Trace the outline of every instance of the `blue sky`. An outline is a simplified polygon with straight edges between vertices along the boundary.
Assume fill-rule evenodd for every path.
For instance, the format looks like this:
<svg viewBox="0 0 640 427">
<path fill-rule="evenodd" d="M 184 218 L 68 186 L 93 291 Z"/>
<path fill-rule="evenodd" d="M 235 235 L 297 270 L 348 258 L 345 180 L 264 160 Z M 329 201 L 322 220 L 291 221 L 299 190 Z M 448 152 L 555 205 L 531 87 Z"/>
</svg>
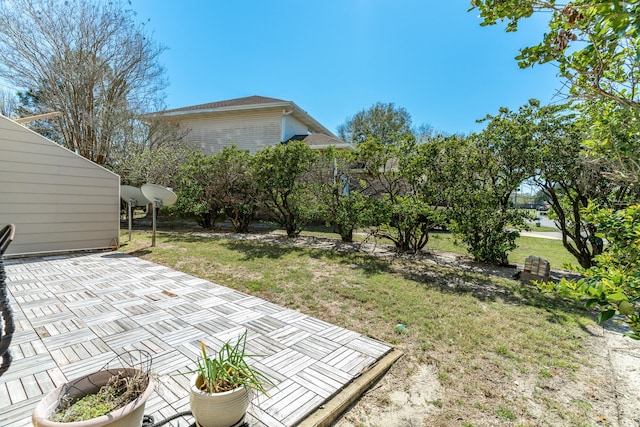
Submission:
<svg viewBox="0 0 640 427">
<path fill-rule="evenodd" d="M 478 131 L 485 125 L 474 122 L 502 106 L 516 109 L 534 96 L 546 104 L 559 101 L 555 95 L 561 85 L 553 65 L 543 65 L 524 70 L 519 69 L 514 59 L 520 48 L 538 41 L 545 28 L 545 22 L 539 19 L 524 23 L 518 33 L 505 33 L 502 27 L 480 27 L 477 11 L 467 12 L 470 2 L 463 0 L 199 0 L 132 0 L 131 6 L 150 31 L 155 40 L 168 48 L 161 57 L 170 85 L 167 90 L 166 107 L 173 108 L 253 95 L 259 95 L 293 101 L 332 131 L 349 117 L 377 102 L 390 102 L 409 111 L 415 127 L 425 123 L 448 133 Z"/>
</svg>

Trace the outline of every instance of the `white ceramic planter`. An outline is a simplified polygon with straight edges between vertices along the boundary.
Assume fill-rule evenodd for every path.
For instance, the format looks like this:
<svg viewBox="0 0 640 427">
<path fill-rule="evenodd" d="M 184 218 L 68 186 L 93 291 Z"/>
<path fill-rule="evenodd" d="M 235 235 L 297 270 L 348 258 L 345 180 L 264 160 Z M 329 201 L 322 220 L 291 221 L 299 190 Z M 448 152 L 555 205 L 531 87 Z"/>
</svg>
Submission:
<svg viewBox="0 0 640 427">
<path fill-rule="evenodd" d="M 149 377 L 149 383 L 144 393 L 134 401 L 103 416 L 84 421 L 67 423 L 53 422 L 48 419 L 57 408 L 59 400 L 69 386 L 69 393 L 72 398 L 97 392 L 101 386 L 105 385 L 112 375 L 114 371 L 100 371 L 70 382 L 55 389 L 46 395 L 35 408 L 32 415 L 32 423 L 36 427 L 141 427 L 144 414 L 145 403 L 153 391 L 153 381 Z M 133 376 L 137 370 L 130 368 L 123 368 L 117 370 L 128 372 Z"/>
<path fill-rule="evenodd" d="M 217 393 L 206 393 L 199 390 L 203 380 L 199 374 L 195 374 L 190 381 L 190 403 L 192 413 L 197 423 L 201 427 L 230 427 L 240 423 L 244 419 L 246 412 L 251 400 L 251 392 L 244 386 L 227 392 Z"/>
</svg>

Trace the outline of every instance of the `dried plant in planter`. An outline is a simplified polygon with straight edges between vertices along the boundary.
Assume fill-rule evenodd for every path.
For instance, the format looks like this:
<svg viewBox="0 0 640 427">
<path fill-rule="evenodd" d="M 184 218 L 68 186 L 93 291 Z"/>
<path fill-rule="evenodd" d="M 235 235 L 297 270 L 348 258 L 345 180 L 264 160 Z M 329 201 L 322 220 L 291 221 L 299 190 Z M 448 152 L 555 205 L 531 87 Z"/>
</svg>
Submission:
<svg viewBox="0 0 640 427">
<path fill-rule="evenodd" d="M 138 370 L 132 377 L 129 373 L 122 371 L 118 371 L 95 393 L 87 395 L 72 402 L 68 397 L 61 398 L 57 411 L 51 415 L 50 420 L 56 422 L 77 422 L 99 417 L 108 413 L 118 408 L 122 407 L 135 400 L 145 392 L 149 382 L 149 377 L 147 373 Z"/>
<path fill-rule="evenodd" d="M 123 427 L 141 427 L 143 419 L 145 404 L 153 392 L 153 378 L 150 374 L 152 360 L 149 352 L 141 350 L 130 350 L 117 355 L 98 370 L 68 381 L 46 394 L 34 408 L 32 415 L 32 424 L 36 427 L 59 427 L 63 425 L 81 425 L 85 427 L 98 427 L 111 424 Z"/>
</svg>

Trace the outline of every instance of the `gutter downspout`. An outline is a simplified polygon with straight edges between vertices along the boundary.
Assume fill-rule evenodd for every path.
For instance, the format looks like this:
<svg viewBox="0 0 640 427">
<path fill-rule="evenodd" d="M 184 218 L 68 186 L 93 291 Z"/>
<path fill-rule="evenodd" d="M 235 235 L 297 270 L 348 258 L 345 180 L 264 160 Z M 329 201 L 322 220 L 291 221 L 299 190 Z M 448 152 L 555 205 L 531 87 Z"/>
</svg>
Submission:
<svg viewBox="0 0 640 427">
<path fill-rule="evenodd" d="M 286 139 L 285 140 L 286 134 L 286 117 L 294 112 L 292 111 L 294 110 L 283 110 L 281 133 L 281 143 L 284 143 Z"/>
</svg>

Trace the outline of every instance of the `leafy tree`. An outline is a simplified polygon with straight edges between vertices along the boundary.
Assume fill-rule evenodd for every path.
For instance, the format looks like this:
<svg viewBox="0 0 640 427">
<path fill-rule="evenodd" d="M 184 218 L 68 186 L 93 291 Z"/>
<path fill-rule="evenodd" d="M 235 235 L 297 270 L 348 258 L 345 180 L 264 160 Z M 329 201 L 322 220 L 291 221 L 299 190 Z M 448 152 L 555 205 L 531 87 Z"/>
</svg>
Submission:
<svg viewBox="0 0 640 427">
<path fill-rule="evenodd" d="M 353 152 L 340 150 L 331 147 L 319 154 L 311 168 L 309 179 L 315 189 L 318 200 L 319 216 L 340 235 L 342 241 L 349 242 L 353 241 L 353 234 L 355 229 L 363 227 L 371 222 L 368 198 L 357 189 L 357 183 L 353 175 L 354 159 Z"/>
<path fill-rule="evenodd" d="M 632 142 L 639 135 L 640 103 L 638 87 L 640 80 L 640 63 L 637 59 L 637 53 L 640 48 L 640 3 L 614 0 L 605 1 L 579 0 L 563 4 L 541 0 L 471 0 L 472 9 L 477 9 L 483 19 L 482 25 L 492 25 L 506 20 L 506 31 L 517 31 L 519 22 L 536 14 L 548 16 L 548 30 L 538 45 L 523 48 L 517 59 L 520 67 L 530 67 L 538 63 L 555 63 L 559 68 L 561 76 L 569 81 L 570 95 L 581 102 L 580 108 L 587 121 L 585 125 L 593 131 L 592 135 L 584 142 L 590 153 L 599 155 L 601 159 L 616 160 L 617 175 L 632 183 L 640 178 L 640 153 L 636 144 Z"/>
<path fill-rule="evenodd" d="M 315 154 L 306 144 L 300 141 L 292 141 L 285 144 L 267 147 L 255 154 L 253 175 L 261 195 L 262 205 L 267 211 L 273 221 L 285 229 L 288 237 L 297 237 L 308 222 L 317 216 L 317 206 L 314 195 L 310 191 L 310 182 L 307 178 L 309 169 L 315 159 Z"/>
<path fill-rule="evenodd" d="M 41 98 L 37 90 L 17 91 L 17 105 L 13 114 L 18 117 L 29 117 L 35 115 L 52 112 L 50 109 L 42 105 Z M 64 145 L 63 138 L 59 126 L 57 126 L 54 118 L 47 118 L 30 121 L 26 123 L 25 126 L 44 137 L 60 144 Z"/>
<path fill-rule="evenodd" d="M 542 0 L 471 0 L 472 9 L 478 9 L 483 20 L 482 25 L 492 25 L 506 20 L 506 31 L 517 31 L 520 20 L 530 17 L 535 13 L 548 15 L 548 30 L 538 45 L 523 48 L 517 58 L 520 67 L 529 67 L 539 63 L 555 62 L 559 66 L 560 75 L 571 82 L 571 95 L 581 98 L 605 98 L 636 109 L 640 108 L 637 88 L 640 64 L 635 58 L 640 47 L 640 6 L 637 2 L 621 1 L 578 0 L 565 3 Z"/>
<path fill-rule="evenodd" d="M 532 181 L 540 187 L 551 206 L 553 217 L 562 234 L 564 247 L 577 259 L 581 266 L 588 268 L 594 256 L 602 252 L 604 242 L 596 236 L 597 228 L 585 220 L 582 209 L 586 207 L 590 200 L 596 200 L 605 205 L 614 204 L 624 192 L 624 187 L 620 187 L 620 183 L 609 180 L 606 176 L 607 164 L 593 161 L 583 154 L 581 142 L 585 136 L 582 126 L 576 122 L 575 114 L 567 105 L 543 106 L 536 100 L 531 100 L 516 112 L 503 109 L 498 116 L 492 118 L 491 126 L 487 130 L 493 127 L 493 132 L 501 135 L 519 133 L 521 142 L 510 147 L 516 151 L 520 151 L 521 155 L 518 161 L 527 168 L 526 174 L 532 175 Z"/>
<path fill-rule="evenodd" d="M 198 152 L 194 152 L 187 161 L 179 167 L 177 177 L 177 192 L 178 198 L 175 207 L 182 214 L 195 216 L 199 225 L 205 228 L 212 228 L 216 220 L 220 216 L 224 206 L 217 183 L 218 174 L 217 163 L 215 157 Z"/>
<path fill-rule="evenodd" d="M 154 43 L 142 26 L 136 24 L 133 10 L 125 9 L 122 1 L 56 0 L 2 0 L 0 4 L 0 76 L 19 88 L 25 89 L 30 102 L 23 105 L 25 111 L 59 111 L 63 115 L 51 120 L 66 147 L 99 164 L 107 164 L 114 144 L 121 144 L 129 135 L 127 129 L 140 113 L 157 102 L 165 83 L 163 79 L 163 70 L 157 61 L 163 49 Z"/>
<path fill-rule="evenodd" d="M 419 144 L 428 141 L 432 138 L 443 134 L 442 132 L 438 131 L 431 125 L 427 123 L 423 123 L 423 124 L 419 126 L 413 130 L 413 134 L 415 135 L 416 139 Z"/>
<path fill-rule="evenodd" d="M 530 136 L 522 127 L 521 119 L 503 107 L 496 116 L 486 116 L 487 126 L 481 133 L 468 136 L 459 135 L 430 137 L 418 147 L 422 175 L 412 174 L 419 177 L 419 194 L 433 205 L 446 209 L 451 229 L 464 244 L 477 261 L 508 264 L 508 253 L 515 248 L 515 241 L 519 230 L 526 227 L 524 220 L 527 214 L 511 208 L 511 196 L 521 183 L 532 175 L 531 155 L 533 148 Z"/>
<path fill-rule="evenodd" d="M 364 194 L 372 198 L 369 213 L 376 237 L 386 238 L 392 241 L 398 251 L 415 253 L 423 249 L 428 242 L 429 231 L 436 223 L 435 208 L 421 199 L 412 180 L 414 175 L 408 160 L 414 156 L 418 145 L 412 132 L 410 118 L 404 109 L 398 109 L 387 103 L 384 109 L 385 114 L 380 114 L 382 104 L 377 104 L 368 111 L 360 114 L 368 120 L 352 119 L 344 126 L 350 128 L 353 135 L 358 135 L 356 162 L 364 172 L 361 177 Z M 382 120 L 390 121 L 391 125 L 384 124 Z"/>
<path fill-rule="evenodd" d="M 532 203 L 537 206 L 541 206 L 546 202 L 548 201 L 548 197 L 546 193 L 541 189 L 540 189 L 534 194 L 533 198 Z"/>
<path fill-rule="evenodd" d="M 214 163 L 218 173 L 216 184 L 219 188 L 219 196 L 224 206 L 224 211 L 233 228 L 236 233 L 249 231 L 249 227 L 256 214 L 259 207 L 259 192 L 257 183 L 253 176 L 253 159 L 247 151 L 241 150 L 235 146 L 227 147 L 214 155 Z"/>
<path fill-rule="evenodd" d="M 599 236 L 596 224 L 588 221 L 583 211 L 591 201 L 596 201 L 603 206 L 614 206 L 626 190 L 626 186 L 606 178 L 607 164 L 590 161 L 582 152 L 579 141 L 570 135 L 557 135 L 548 141 L 551 145 L 540 147 L 543 152 L 542 162 L 539 174 L 534 179 L 546 195 L 551 207 L 550 215 L 562 233 L 563 245 L 577 260 L 582 267 L 587 268 L 592 265 L 593 258 L 601 253 L 604 247 L 603 241 Z"/>
<path fill-rule="evenodd" d="M 392 144 L 397 141 L 406 139 L 413 136 L 411 125 L 411 118 L 408 112 L 403 108 L 397 107 L 392 103 L 377 103 L 368 109 L 360 111 L 350 118 L 343 124 L 338 127 L 338 134 L 341 139 L 349 143 L 358 144 L 366 142 L 365 141 L 374 135 L 379 144 Z"/>
<path fill-rule="evenodd" d="M 605 321 L 617 314 L 632 328 L 626 335 L 635 339 L 640 339 L 640 311 L 638 303 L 640 302 L 640 242 L 637 238 L 640 234 L 640 206 L 632 206 L 618 210 L 597 208 L 591 204 L 586 210 L 589 220 L 597 225 L 603 236 L 607 236 L 608 244 L 603 253 L 594 257 L 595 265 L 588 269 L 579 270 L 585 277 L 574 282 L 564 279 L 559 283 L 545 283 L 540 285 L 542 289 L 557 292 L 561 295 L 583 301 L 588 308 L 596 307 L 600 308 L 599 321 Z"/>
<path fill-rule="evenodd" d="M 538 63 L 557 62 L 561 75 L 571 83 L 570 94 L 582 102 L 583 115 L 592 131 L 591 138 L 585 141 L 585 148 L 601 162 L 610 162 L 608 175 L 624 179 L 633 186 L 640 178 L 640 153 L 637 146 L 638 124 L 640 113 L 637 85 L 640 80 L 640 62 L 636 59 L 640 45 L 640 2 L 579 0 L 562 5 L 541 0 L 472 0 L 472 6 L 479 9 L 485 25 L 493 25 L 499 20 L 507 20 L 507 31 L 516 31 L 519 20 L 540 12 L 549 12 L 549 30 L 537 46 L 524 48 L 518 58 L 520 66 L 525 67 Z M 610 316 L 621 294 L 628 296 L 621 314 L 632 313 L 637 309 L 637 301 L 632 296 L 637 294 L 637 284 L 633 281 L 636 252 L 633 244 L 622 244 L 618 229 L 635 230 L 637 196 L 624 196 L 628 207 L 619 211 L 593 208 L 588 211 L 604 232 L 601 236 L 611 243 L 604 253 L 595 257 L 595 265 L 584 272 L 588 280 L 575 283 L 563 281 L 555 290 L 578 299 L 592 300 L 597 293 L 599 299 L 595 304 L 601 308 L 600 320 Z M 634 332 L 631 336 L 638 339 L 637 316 L 625 319 Z M 613 253 L 617 254 L 617 260 L 607 255 Z"/>
<path fill-rule="evenodd" d="M 640 181 L 640 153 L 638 142 L 640 135 L 640 109 L 636 109 L 620 104 L 608 99 L 598 99 L 594 100 L 586 100 L 576 105 L 580 113 L 577 124 L 584 129 L 588 129 L 588 133 L 582 142 L 593 162 L 604 162 L 609 163 L 607 176 L 613 180 L 631 183 Z"/>
<path fill-rule="evenodd" d="M 121 176 L 121 183 L 136 186 L 140 186 L 146 183 L 151 183 L 169 187 L 177 187 L 179 181 L 177 172 L 181 165 L 190 160 L 192 155 L 199 150 L 195 144 L 185 143 L 179 140 L 175 140 L 154 148 L 138 144 L 131 144 L 126 147 L 120 147 L 117 155 L 112 156 L 110 168 Z"/>
<path fill-rule="evenodd" d="M 428 243 L 431 229 L 438 225 L 442 224 L 442 215 L 436 208 L 421 199 L 418 194 L 408 193 L 404 195 L 397 195 L 385 194 L 381 197 L 373 200 L 373 214 L 374 224 L 379 228 L 374 232 L 377 237 L 389 239 L 394 242 L 397 251 L 416 253 L 423 249 Z"/>
<path fill-rule="evenodd" d="M 437 137 L 419 147 L 425 170 L 421 192 L 428 195 L 426 188 L 435 202 L 446 211 L 452 231 L 466 245 L 469 252 L 478 261 L 504 264 L 508 263 L 508 253 L 514 249 L 518 230 L 524 228 L 524 214 L 510 207 L 510 196 L 527 174 L 526 169 L 516 159 L 523 159 L 518 151 L 518 144 L 524 144 L 524 140 L 516 140 L 518 135 L 509 135 L 507 128 L 504 133 L 495 131 L 498 125 L 489 125 L 486 131 L 478 135 Z"/>
</svg>

